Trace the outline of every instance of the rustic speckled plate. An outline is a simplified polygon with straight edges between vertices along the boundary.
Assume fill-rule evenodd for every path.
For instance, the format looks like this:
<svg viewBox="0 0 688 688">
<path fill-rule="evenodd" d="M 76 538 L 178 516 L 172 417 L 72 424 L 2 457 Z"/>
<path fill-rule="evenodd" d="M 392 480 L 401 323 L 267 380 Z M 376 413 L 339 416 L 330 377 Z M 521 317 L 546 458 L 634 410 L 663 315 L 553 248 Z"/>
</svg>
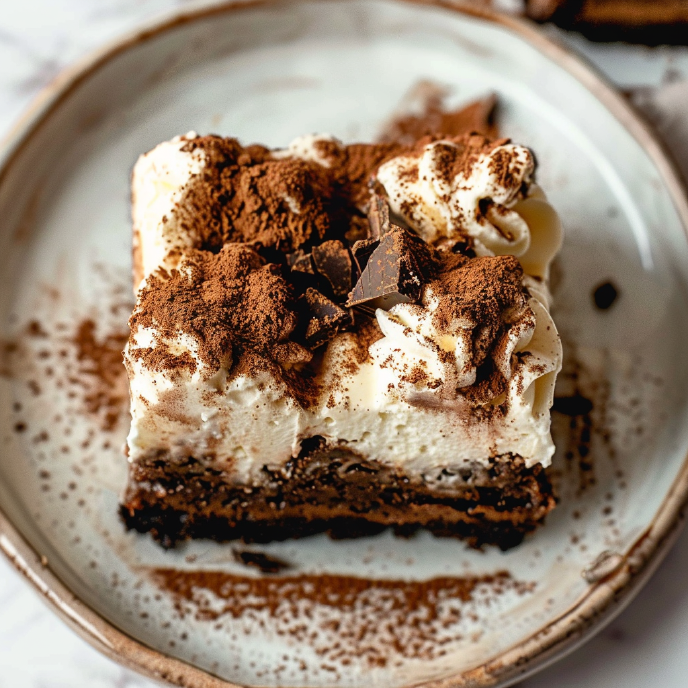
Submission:
<svg viewBox="0 0 688 688">
<path fill-rule="evenodd" d="M 626 604 L 658 563 L 678 529 L 688 486 L 688 373 L 684 353 L 688 332 L 688 208 L 675 173 L 654 139 L 624 101 L 583 64 L 523 22 L 464 11 L 446 2 L 331 1 L 242 2 L 180 16 L 123 39 L 67 72 L 49 88 L 3 146 L 0 176 L 0 317 L 2 324 L 0 503 L 0 548 L 68 623 L 106 654 L 155 678 L 186 686 L 505 686 L 575 647 Z M 422 535 L 406 540 L 380 536 L 339 543 L 318 537 L 251 548 L 289 563 L 290 568 L 271 576 L 238 564 L 230 547 L 200 541 L 166 553 L 142 536 L 124 533 L 116 515 L 117 497 L 125 478 L 126 404 L 117 359 L 130 303 L 129 172 L 137 154 L 182 131 L 211 131 L 277 146 L 302 133 L 324 130 L 348 140 L 372 138 L 414 85 L 426 80 L 446 87 L 455 103 L 495 90 L 500 96 L 502 131 L 537 150 L 540 181 L 565 220 L 566 240 L 556 274 L 556 318 L 567 344 L 567 369 L 558 394 L 578 398 L 576 415 L 555 414 L 556 474 L 562 501 L 543 528 L 510 552 L 468 550 L 462 543 Z M 609 280 L 620 294 L 609 309 L 596 309 L 591 292 Z"/>
</svg>

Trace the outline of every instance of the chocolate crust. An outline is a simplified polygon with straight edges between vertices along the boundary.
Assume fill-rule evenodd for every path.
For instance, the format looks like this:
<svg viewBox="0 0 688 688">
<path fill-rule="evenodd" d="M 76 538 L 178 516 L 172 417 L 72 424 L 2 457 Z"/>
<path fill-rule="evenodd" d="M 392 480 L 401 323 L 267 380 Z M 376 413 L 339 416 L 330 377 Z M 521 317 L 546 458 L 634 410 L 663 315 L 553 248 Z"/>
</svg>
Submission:
<svg viewBox="0 0 688 688">
<path fill-rule="evenodd" d="M 391 526 L 398 535 L 408 536 L 422 527 L 439 536 L 459 537 L 476 547 L 491 543 L 506 550 L 520 543 L 525 535 L 536 527 L 555 505 L 551 484 L 541 466 L 526 468 L 522 459 L 509 455 L 495 458 L 489 468 L 462 469 L 460 475 L 443 474 L 431 484 L 360 458 L 345 448 L 327 449 L 320 438 L 311 438 L 301 456 L 277 471 L 264 466 L 264 481 L 252 486 L 230 483 L 224 474 L 191 457 L 173 462 L 162 453 L 130 466 L 129 485 L 121 506 L 121 515 L 127 528 L 149 533 L 167 549 L 188 538 L 207 538 L 219 541 L 241 539 L 247 542 L 266 542 L 326 532 L 333 538 L 349 538 L 373 534 Z"/>
</svg>

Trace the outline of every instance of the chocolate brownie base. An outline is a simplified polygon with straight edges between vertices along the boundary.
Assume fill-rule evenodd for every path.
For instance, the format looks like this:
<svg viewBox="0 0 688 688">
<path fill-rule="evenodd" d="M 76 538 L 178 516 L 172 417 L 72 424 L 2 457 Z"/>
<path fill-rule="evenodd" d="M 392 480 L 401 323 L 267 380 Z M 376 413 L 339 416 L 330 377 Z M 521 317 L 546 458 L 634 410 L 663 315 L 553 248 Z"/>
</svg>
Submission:
<svg viewBox="0 0 688 688">
<path fill-rule="evenodd" d="M 162 454 L 130 466 L 129 485 L 120 510 L 127 528 L 149 533 L 165 547 L 173 547 L 177 542 L 189 538 L 207 538 L 219 541 L 241 539 L 247 542 L 266 542 L 326 532 L 336 539 L 375 534 L 388 526 L 405 537 L 422 527 L 437 535 L 463 538 L 475 547 L 491 543 L 505 550 L 516 545 L 541 522 L 555 504 L 551 484 L 540 464 L 527 469 L 520 457 L 505 456 L 494 459 L 489 468 L 478 466 L 453 475 L 445 471 L 431 485 L 357 456 L 347 449 L 325 449 L 318 438 L 312 439 L 299 457 L 280 469 L 264 468 L 264 481 L 252 486 L 230 483 L 225 475 L 193 458 L 173 462 Z"/>
</svg>

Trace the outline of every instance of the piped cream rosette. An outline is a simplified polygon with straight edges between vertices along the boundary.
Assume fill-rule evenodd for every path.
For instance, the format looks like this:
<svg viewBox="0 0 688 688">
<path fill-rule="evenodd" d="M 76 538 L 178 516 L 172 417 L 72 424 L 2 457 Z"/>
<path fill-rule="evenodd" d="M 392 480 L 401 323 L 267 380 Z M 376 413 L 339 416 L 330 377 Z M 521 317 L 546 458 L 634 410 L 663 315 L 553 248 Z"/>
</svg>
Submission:
<svg viewBox="0 0 688 688">
<path fill-rule="evenodd" d="M 518 258 L 524 272 L 523 284 L 528 290 L 527 308 L 504 316 L 509 328 L 491 350 L 494 364 L 508 382 L 507 394 L 512 405 L 527 404 L 536 417 L 546 414 L 552 403 L 556 374 L 561 369 L 562 351 L 559 336 L 549 312 L 550 298 L 548 286 L 550 265 L 562 243 L 562 228 L 558 215 L 533 179 L 536 161 L 528 148 L 509 143 L 485 148 L 452 175 L 447 175 L 447 161 L 458 157 L 461 145 L 450 141 L 437 141 L 426 146 L 419 156 L 400 156 L 385 163 L 378 170 L 377 179 L 387 192 L 392 212 L 429 243 L 468 238 L 477 256 L 513 255 Z M 437 299 L 430 288 L 426 288 L 420 305 L 399 304 L 387 312 L 377 311 L 377 318 L 385 337 L 372 348 L 371 353 L 381 360 L 389 351 L 403 347 L 404 353 L 418 359 L 439 381 L 435 394 L 447 397 L 447 389 L 468 387 L 476 381 L 476 369 L 471 364 L 470 345 L 476 323 L 456 321 L 452 332 L 439 332 L 432 326 L 432 313 L 437 307 Z M 447 352 L 451 353 L 452 365 L 447 365 Z"/>
</svg>

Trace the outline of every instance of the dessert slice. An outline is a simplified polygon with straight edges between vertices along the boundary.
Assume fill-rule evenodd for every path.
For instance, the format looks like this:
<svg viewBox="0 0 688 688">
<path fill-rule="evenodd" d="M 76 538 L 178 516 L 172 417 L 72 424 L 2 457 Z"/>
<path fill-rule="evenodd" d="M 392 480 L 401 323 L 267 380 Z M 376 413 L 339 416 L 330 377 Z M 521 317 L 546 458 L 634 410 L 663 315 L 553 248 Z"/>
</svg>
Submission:
<svg viewBox="0 0 688 688">
<path fill-rule="evenodd" d="M 555 505 L 545 470 L 553 454 L 549 410 L 562 355 L 559 337 L 549 313 L 548 268 L 562 240 L 559 219 L 534 181 L 535 160 L 528 148 L 475 134 L 449 137 L 426 136 L 410 144 L 343 144 L 329 136 L 303 136 L 283 150 L 241 145 L 234 139 L 189 134 L 162 144 L 140 158 L 133 173 L 134 271 L 137 296 L 125 358 L 130 384 L 132 423 L 128 441 L 129 479 L 120 508 L 127 527 L 150 533 L 166 547 L 186 537 L 264 541 L 328 530 L 333 536 L 353 536 L 391 526 L 403 534 L 422 526 L 437 534 L 463 537 L 473 544 L 494 543 L 506 548 L 518 543 Z"/>
</svg>

